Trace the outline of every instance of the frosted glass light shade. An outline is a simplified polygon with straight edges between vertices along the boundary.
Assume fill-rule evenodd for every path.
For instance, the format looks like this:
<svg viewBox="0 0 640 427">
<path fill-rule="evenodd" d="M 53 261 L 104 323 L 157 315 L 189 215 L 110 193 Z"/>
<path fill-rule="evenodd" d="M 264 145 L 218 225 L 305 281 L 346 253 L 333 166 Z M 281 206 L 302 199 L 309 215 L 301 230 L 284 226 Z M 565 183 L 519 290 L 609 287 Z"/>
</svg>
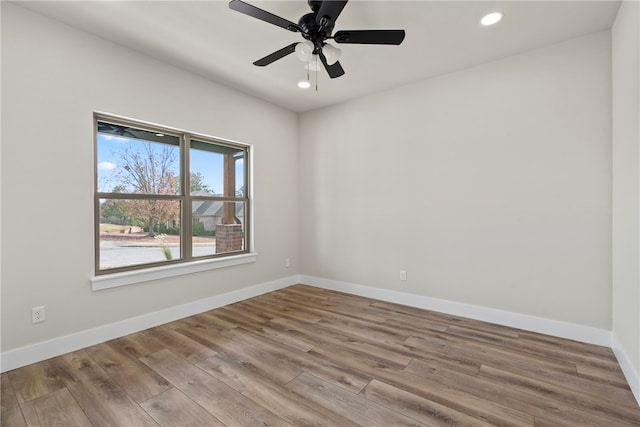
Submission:
<svg viewBox="0 0 640 427">
<path fill-rule="evenodd" d="M 312 55 L 313 49 L 314 51 L 314 46 L 312 42 L 306 39 L 305 41 L 297 44 L 295 48 L 295 53 L 298 58 L 303 62 L 307 62 Z"/>
<path fill-rule="evenodd" d="M 325 55 L 328 64 L 331 65 L 338 61 L 341 55 L 341 49 L 339 49 L 329 44 L 325 44 L 322 50 Z"/>
<path fill-rule="evenodd" d="M 306 62 L 305 67 L 307 70 L 314 71 L 320 71 L 322 66 L 322 64 L 320 58 L 316 55 L 311 55 L 310 59 Z"/>
</svg>

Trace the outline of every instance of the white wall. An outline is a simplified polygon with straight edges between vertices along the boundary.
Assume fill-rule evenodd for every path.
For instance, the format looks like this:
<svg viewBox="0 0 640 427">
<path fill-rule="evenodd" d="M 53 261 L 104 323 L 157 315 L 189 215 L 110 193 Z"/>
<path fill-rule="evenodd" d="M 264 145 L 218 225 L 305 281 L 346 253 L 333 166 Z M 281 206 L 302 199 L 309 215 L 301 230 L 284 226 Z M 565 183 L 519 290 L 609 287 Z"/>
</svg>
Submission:
<svg viewBox="0 0 640 427">
<path fill-rule="evenodd" d="M 623 1 L 612 29 L 613 134 L 613 243 L 612 247 L 613 287 L 613 334 L 614 347 L 631 385 L 640 401 L 640 298 L 640 100 L 640 4 L 636 1 Z"/>
<path fill-rule="evenodd" d="M 476 305 L 611 330 L 611 74 L 609 32 L 602 32 L 335 106 L 302 115 L 300 137 L 300 245 L 303 274 Z M 408 281 L 399 282 L 399 269 L 408 270 Z"/>
<path fill-rule="evenodd" d="M 297 246 L 297 116 L 293 113 L 242 94 L 38 15 L 10 3 L 2 3 L 2 352 L 216 295 L 295 274 Z M 91 292 L 89 280 L 93 273 L 93 154 L 92 113 L 96 110 L 234 140 L 254 145 L 255 239 L 258 261 L 252 264 L 101 291 Z M 30 321 L 31 306 L 46 305 L 47 321 L 33 326 Z M 293 268 L 284 269 L 284 257 L 292 257 Z"/>
</svg>

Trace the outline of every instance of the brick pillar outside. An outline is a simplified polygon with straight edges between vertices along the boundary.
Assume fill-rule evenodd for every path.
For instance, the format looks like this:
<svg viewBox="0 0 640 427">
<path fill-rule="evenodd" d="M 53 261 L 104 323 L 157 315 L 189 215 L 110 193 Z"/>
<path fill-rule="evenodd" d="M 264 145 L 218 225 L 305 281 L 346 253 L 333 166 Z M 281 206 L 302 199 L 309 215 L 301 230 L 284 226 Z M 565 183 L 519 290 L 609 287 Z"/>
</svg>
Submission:
<svg viewBox="0 0 640 427">
<path fill-rule="evenodd" d="M 242 224 L 218 224 L 216 227 L 216 253 L 223 253 L 241 251 L 243 250 L 243 233 Z"/>
</svg>

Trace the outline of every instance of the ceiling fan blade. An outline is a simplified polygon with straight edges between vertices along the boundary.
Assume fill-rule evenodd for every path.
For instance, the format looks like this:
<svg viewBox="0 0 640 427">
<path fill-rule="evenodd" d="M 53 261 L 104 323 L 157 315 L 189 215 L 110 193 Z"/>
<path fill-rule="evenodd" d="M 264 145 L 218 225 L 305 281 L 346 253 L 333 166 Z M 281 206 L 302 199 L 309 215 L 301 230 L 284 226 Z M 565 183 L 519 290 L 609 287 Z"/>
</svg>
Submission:
<svg viewBox="0 0 640 427">
<path fill-rule="evenodd" d="M 298 25 L 288 20 L 254 6 L 239 0 L 231 0 L 229 3 L 229 8 L 233 10 L 269 23 L 294 32 L 301 31 Z"/>
<path fill-rule="evenodd" d="M 296 46 L 299 42 L 295 42 L 258 60 L 253 63 L 254 65 L 259 66 L 265 66 L 270 64 L 294 52 Z"/>
<path fill-rule="evenodd" d="M 324 0 L 321 5 L 317 13 L 316 18 L 316 22 L 323 27 L 331 27 L 335 22 L 345 6 L 348 0 Z"/>
<path fill-rule="evenodd" d="M 336 43 L 365 44 L 400 45 L 405 37 L 405 30 L 355 30 L 353 31 L 338 31 L 333 38 Z"/>
<path fill-rule="evenodd" d="M 328 64 L 326 57 L 321 51 L 319 54 L 321 61 L 326 69 L 329 76 L 333 79 L 341 76 L 345 74 L 345 72 L 338 61 L 331 65 Z"/>
</svg>

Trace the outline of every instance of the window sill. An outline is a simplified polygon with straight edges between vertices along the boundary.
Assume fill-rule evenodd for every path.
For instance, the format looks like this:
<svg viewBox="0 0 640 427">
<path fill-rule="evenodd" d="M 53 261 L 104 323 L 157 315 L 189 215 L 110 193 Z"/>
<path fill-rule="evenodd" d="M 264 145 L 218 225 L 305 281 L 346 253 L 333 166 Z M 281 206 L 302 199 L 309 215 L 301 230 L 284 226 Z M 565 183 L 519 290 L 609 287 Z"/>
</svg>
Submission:
<svg viewBox="0 0 640 427">
<path fill-rule="evenodd" d="M 257 261 L 257 253 L 249 253 L 221 258 L 201 260 L 180 264 L 149 268 L 140 270 L 109 274 L 90 278 L 91 286 L 93 291 L 128 285 L 193 273 L 249 263 Z"/>
</svg>

